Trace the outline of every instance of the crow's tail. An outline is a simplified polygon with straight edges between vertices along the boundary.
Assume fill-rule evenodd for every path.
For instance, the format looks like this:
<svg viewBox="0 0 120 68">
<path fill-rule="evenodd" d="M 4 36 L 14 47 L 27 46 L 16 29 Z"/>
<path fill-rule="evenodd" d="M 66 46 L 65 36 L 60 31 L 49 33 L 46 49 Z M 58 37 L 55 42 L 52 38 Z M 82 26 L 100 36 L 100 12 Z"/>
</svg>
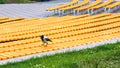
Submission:
<svg viewBox="0 0 120 68">
<path fill-rule="evenodd" d="M 52 40 L 48 39 L 45 40 L 52 42 Z"/>
</svg>

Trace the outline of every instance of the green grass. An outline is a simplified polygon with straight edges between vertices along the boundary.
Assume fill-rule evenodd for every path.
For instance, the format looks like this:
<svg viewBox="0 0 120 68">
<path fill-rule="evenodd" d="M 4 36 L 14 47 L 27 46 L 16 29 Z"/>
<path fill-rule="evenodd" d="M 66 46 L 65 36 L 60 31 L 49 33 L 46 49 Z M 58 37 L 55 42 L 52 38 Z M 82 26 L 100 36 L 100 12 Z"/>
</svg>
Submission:
<svg viewBox="0 0 120 68">
<path fill-rule="evenodd" d="M 5 65 L 0 66 L 0 68 L 119 68 L 120 64 L 120 42 L 113 44 L 107 44 L 103 46 L 99 46 L 94 48 L 85 49 L 83 50 L 70 52 L 57 54 L 50 56 L 46 56 L 38 58 L 32 58 L 28 60 L 17 63 L 9 63 Z"/>
<path fill-rule="evenodd" d="M 13 3 L 32 3 L 32 0 L 0 0 L 0 4 Z"/>
</svg>

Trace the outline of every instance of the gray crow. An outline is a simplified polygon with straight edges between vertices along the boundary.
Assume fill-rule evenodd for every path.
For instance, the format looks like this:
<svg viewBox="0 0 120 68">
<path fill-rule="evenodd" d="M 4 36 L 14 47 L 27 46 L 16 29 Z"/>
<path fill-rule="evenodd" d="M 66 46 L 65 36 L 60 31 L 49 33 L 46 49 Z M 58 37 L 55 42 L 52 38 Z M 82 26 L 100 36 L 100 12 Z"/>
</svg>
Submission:
<svg viewBox="0 0 120 68">
<path fill-rule="evenodd" d="M 42 41 L 44 46 L 45 42 L 47 47 L 48 43 L 48 42 L 52 42 L 50 39 L 43 35 L 41 35 L 40 38 Z"/>
</svg>

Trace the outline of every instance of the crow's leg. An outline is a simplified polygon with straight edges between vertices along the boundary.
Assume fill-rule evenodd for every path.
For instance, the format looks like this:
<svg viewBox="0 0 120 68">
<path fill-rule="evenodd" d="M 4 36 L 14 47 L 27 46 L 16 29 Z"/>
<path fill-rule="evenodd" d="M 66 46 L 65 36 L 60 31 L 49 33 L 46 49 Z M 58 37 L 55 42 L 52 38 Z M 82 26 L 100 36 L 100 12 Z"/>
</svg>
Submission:
<svg viewBox="0 0 120 68">
<path fill-rule="evenodd" d="M 47 41 L 45 46 L 49 45 L 48 44 Z"/>
</svg>

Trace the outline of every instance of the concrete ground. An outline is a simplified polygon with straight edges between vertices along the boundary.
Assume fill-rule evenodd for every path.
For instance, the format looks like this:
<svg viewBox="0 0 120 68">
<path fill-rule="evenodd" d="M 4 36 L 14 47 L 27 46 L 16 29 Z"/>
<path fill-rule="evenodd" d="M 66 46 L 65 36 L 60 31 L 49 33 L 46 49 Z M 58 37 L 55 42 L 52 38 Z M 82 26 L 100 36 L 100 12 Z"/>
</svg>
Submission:
<svg viewBox="0 0 120 68">
<path fill-rule="evenodd" d="M 71 1 L 73 0 L 51 0 L 53 1 L 43 2 L 38 2 L 26 4 L 0 4 L 0 17 L 6 17 L 4 16 L 11 17 L 20 17 L 29 18 L 38 17 L 42 18 L 53 15 L 55 13 L 52 11 L 45 11 L 46 8 L 57 6 Z M 115 13 L 119 13 L 120 11 L 120 10 L 116 10 L 118 11 L 115 11 Z M 83 0 L 78 0 L 81 1 Z"/>
<path fill-rule="evenodd" d="M 50 11 L 49 13 L 49 11 L 45 11 L 46 8 L 51 7 L 52 7 L 63 4 L 70 1 L 71 0 L 61 0 L 63 1 L 59 0 L 52 0 L 54 1 L 45 2 L 41 2 L 43 3 L 39 2 L 30 4 L 0 4 L 0 17 L 6 16 L 11 17 L 23 17 L 27 18 L 38 17 L 43 17 L 41 18 L 52 15 L 54 13 Z"/>
<path fill-rule="evenodd" d="M 23 17 L 27 18 L 36 17 L 44 17 L 53 13 L 54 12 L 49 12 L 45 11 L 46 8 L 51 7 L 58 5 L 60 4 L 3 4 L 1 5 L 0 6 L 0 17 L 6 16 L 11 17 Z"/>
</svg>

